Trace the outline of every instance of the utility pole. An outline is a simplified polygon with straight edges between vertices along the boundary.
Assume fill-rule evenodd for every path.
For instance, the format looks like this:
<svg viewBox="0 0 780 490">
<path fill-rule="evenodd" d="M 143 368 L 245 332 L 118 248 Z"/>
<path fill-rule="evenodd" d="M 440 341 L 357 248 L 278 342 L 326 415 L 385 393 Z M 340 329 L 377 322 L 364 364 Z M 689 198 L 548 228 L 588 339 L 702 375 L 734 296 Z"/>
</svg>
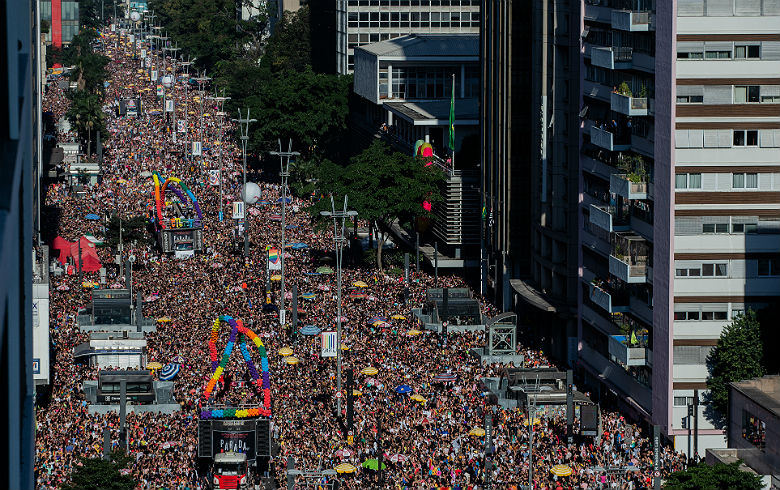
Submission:
<svg viewBox="0 0 780 490">
<path fill-rule="evenodd" d="M 693 449 L 694 457 L 694 461 L 697 462 L 699 461 L 698 445 L 698 429 L 699 407 L 699 393 L 698 389 L 694 389 L 693 409 L 694 411 L 694 451 Z"/>
<path fill-rule="evenodd" d="M 334 225 L 334 238 L 336 250 L 337 280 L 337 393 L 341 393 L 342 351 L 342 314 L 341 310 L 342 302 L 342 266 L 343 248 L 346 241 L 344 233 L 346 220 L 357 216 L 357 211 L 347 211 L 348 198 L 345 194 L 343 208 L 341 211 L 336 211 L 334 199 L 331 194 L 331 211 L 321 211 L 320 214 L 325 217 L 332 217 Z M 341 394 L 337 398 L 337 410 L 340 417 L 341 415 Z"/>
<path fill-rule="evenodd" d="M 219 129 L 220 133 L 219 142 L 219 177 L 220 197 L 219 220 L 221 222 L 224 216 L 223 207 L 223 162 L 222 158 L 223 136 L 223 125 L 225 113 L 224 112 L 224 102 L 231 99 L 231 97 L 225 97 L 223 88 L 223 96 L 219 97 L 219 96 L 210 97 L 210 100 L 217 102 L 218 106 L 217 114 L 219 121 Z"/>
<path fill-rule="evenodd" d="M 203 104 L 205 96 L 203 86 L 207 83 L 213 79 L 210 77 L 206 76 L 206 72 L 204 69 L 203 75 L 200 75 L 194 80 L 198 83 L 200 95 L 199 94 L 200 104 L 200 112 L 199 131 L 198 136 L 200 144 L 201 160 L 203 159 L 203 155 L 202 151 L 203 145 L 203 139 L 202 135 L 203 131 Z M 247 113 L 249 112 L 249 108 L 247 108 Z M 236 122 L 235 118 L 233 121 Z"/>
<path fill-rule="evenodd" d="M 434 250 L 434 260 L 435 278 L 434 287 L 438 287 L 438 243 L 436 240 L 434 244 L 435 245 Z"/>
<path fill-rule="evenodd" d="M 280 159 L 280 176 L 282 180 L 282 214 L 281 243 L 281 305 L 279 318 L 281 327 L 285 325 L 285 300 L 284 296 L 285 290 L 285 262 L 284 257 L 285 253 L 285 249 L 286 209 L 286 203 L 287 197 L 286 193 L 287 187 L 287 182 L 289 175 L 289 169 L 290 157 L 300 155 L 300 152 L 292 152 L 292 139 L 289 140 L 287 152 L 282 150 L 281 140 L 279 138 L 279 152 L 270 152 L 271 155 L 278 155 Z"/>
<path fill-rule="evenodd" d="M 247 174 L 246 163 L 246 148 L 248 137 L 249 125 L 258 120 L 249 118 L 250 110 L 247 106 L 246 118 L 241 115 L 241 111 L 239 108 L 239 119 L 234 119 L 231 121 L 239 123 L 241 144 L 242 144 L 243 164 L 243 186 L 242 199 L 246 205 L 246 178 Z M 248 213 L 245 208 L 244 221 L 244 257 L 248 257 L 249 253 L 248 215 Z"/>
</svg>

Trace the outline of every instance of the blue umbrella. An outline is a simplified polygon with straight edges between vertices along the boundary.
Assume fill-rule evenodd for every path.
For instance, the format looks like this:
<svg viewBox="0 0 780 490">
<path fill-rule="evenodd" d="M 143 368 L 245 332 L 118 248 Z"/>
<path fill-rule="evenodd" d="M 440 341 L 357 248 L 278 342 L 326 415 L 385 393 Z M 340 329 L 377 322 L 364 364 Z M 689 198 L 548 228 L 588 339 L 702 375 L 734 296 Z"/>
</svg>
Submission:
<svg viewBox="0 0 780 490">
<path fill-rule="evenodd" d="M 457 380 L 457 378 L 455 374 L 447 373 L 443 373 L 434 377 L 433 380 L 435 382 L 453 382 Z"/>
<path fill-rule="evenodd" d="M 314 325 L 306 325 L 300 329 L 300 333 L 303 335 L 312 336 L 317 335 L 321 332 L 320 328 Z"/>
<path fill-rule="evenodd" d="M 260 205 L 265 205 L 270 204 L 270 201 L 266 200 L 260 200 L 256 203 Z"/>
<path fill-rule="evenodd" d="M 321 275 L 320 273 L 316 272 L 306 272 L 303 274 L 311 276 L 317 276 Z"/>
<path fill-rule="evenodd" d="M 282 203 L 283 201 L 288 204 L 291 203 L 292 199 L 288 197 L 286 198 L 279 197 L 277 201 L 278 203 Z"/>
<path fill-rule="evenodd" d="M 294 229 L 298 228 L 298 225 L 292 224 L 286 226 L 286 229 Z"/>
<path fill-rule="evenodd" d="M 308 248 L 308 245 L 304 243 L 300 242 L 296 243 L 292 243 L 291 248 L 295 250 L 299 250 Z"/>
<path fill-rule="evenodd" d="M 168 363 L 160 372 L 160 380 L 167 381 L 174 379 L 178 374 L 180 370 L 180 364 L 176 363 Z"/>
<path fill-rule="evenodd" d="M 98 220 L 100 219 L 99 215 L 92 213 L 88 214 L 84 217 L 88 220 Z"/>
<path fill-rule="evenodd" d="M 408 385 L 400 385 L 394 390 L 399 394 L 406 394 L 411 392 L 412 388 Z"/>
</svg>

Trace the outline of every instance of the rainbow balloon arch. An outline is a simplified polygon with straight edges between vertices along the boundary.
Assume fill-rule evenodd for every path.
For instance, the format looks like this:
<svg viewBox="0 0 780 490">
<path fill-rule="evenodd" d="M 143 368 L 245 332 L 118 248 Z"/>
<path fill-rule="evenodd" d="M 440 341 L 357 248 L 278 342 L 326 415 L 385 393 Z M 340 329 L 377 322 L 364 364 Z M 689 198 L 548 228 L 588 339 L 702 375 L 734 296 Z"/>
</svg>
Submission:
<svg viewBox="0 0 780 490">
<path fill-rule="evenodd" d="M 208 410 L 201 410 L 201 419 L 241 418 L 265 416 L 271 417 L 271 404 L 269 364 L 266 350 L 260 338 L 251 330 L 245 327 L 242 321 L 223 314 L 214 321 L 208 345 L 213 374 L 207 384 L 204 394 L 205 400 L 208 401 L 217 383 L 222 376 L 237 340 L 243 358 L 251 376 L 258 389 L 263 392 L 263 407 L 236 409 L 232 408 Z M 216 344 L 222 324 L 227 324 L 231 327 L 230 336 L 221 357 L 218 357 Z M 247 345 L 246 338 L 250 339 L 255 345 L 260 355 L 262 375 L 259 374 L 252 360 Z"/>
<path fill-rule="evenodd" d="M 152 173 L 152 178 L 154 185 L 154 194 L 156 213 L 156 228 L 199 228 L 202 226 L 203 216 L 197 199 L 190 189 L 179 178 L 173 177 L 164 178 L 156 171 Z M 197 217 L 197 218 L 190 219 L 186 218 L 174 217 L 166 220 L 163 216 L 163 209 L 165 206 L 165 193 L 171 183 L 176 184 L 184 190 L 184 193 L 173 187 L 169 188 L 175 193 L 182 203 L 186 203 L 188 197 L 194 209 Z"/>
</svg>

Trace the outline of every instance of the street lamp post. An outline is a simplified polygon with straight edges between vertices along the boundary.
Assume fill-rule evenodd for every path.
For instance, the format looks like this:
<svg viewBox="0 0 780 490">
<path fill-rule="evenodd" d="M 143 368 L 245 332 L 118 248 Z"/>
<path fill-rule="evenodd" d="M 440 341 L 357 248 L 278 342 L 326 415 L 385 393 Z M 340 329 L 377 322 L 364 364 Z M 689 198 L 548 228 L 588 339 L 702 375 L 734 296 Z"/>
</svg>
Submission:
<svg viewBox="0 0 780 490">
<path fill-rule="evenodd" d="M 246 117 L 242 117 L 241 111 L 239 108 L 239 119 L 232 119 L 233 122 L 238 122 L 240 130 L 240 137 L 242 145 L 243 161 L 243 184 L 242 199 L 246 205 L 246 171 L 246 146 L 248 138 L 249 124 L 258 120 L 254 119 L 250 119 L 250 109 L 247 107 Z M 248 257 L 249 253 L 249 243 L 247 210 L 245 208 L 244 221 L 244 257 Z"/>
<path fill-rule="evenodd" d="M 224 216 L 223 209 L 223 162 L 222 157 L 223 135 L 224 107 L 224 102 L 231 99 L 231 97 L 225 97 L 223 88 L 223 96 L 210 97 L 210 100 L 217 102 L 218 106 L 217 115 L 219 119 L 220 140 L 219 157 L 220 172 L 219 174 L 220 202 L 219 221 L 221 222 Z"/>
<path fill-rule="evenodd" d="M 289 169 L 290 157 L 300 155 L 300 152 L 292 152 L 292 141 L 290 138 L 287 151 L 282 150 L 281 140 L 279 140 L 279 152 L 270 152 L 271 155 L 279 155 L 281 170 L 279 174 L 282 180 L 282 209 L 281 248 L 281 305 L 279 318 L 281 327 L 285 324 L 285 267 L 284 257 L 285 251 L 285 239 L 286 217 L 285 213 L 286 207 L 286 198 L 287 180 L 289 176 Z"/>
<path fill-rule="evenodd" d="M 334 224 L 334 239 L 336 251 L 337 281 L 337 388 L 337 392 L 341 394 L 342 350 L 342 315 L 341 311 L 342 301 L 342 265 L 343 247 L 346 242 L 345 233 L 345 220 L 354 218 L 359 214 L 355 210 L 347 211 L 348 198 L 345 195 L 344 199 L 343 210 L 336 211 L 334 200 L 331 194 L 331 211 L 321 211 L 321 215 L 325 217 L 332 217 Z M 341 396 L 337 396 L 337 410 L 340 417 L 341 414 Z"/>
<path fill-rule="evenodd" d="M 199 75 L 195 80 L 199 86 L 200 112 L 199 131 L 198 139 L 199 137 L 201 160 L 203 155 L 202 151 L 203 145 L 202 135 L 203 123 L 203 103 L 205 95 L 203 88 L 205 84 L 212 80 L 212 78 L 207 76 L 206 75 L 205 69 L 203 75 Z"/>
</svg>

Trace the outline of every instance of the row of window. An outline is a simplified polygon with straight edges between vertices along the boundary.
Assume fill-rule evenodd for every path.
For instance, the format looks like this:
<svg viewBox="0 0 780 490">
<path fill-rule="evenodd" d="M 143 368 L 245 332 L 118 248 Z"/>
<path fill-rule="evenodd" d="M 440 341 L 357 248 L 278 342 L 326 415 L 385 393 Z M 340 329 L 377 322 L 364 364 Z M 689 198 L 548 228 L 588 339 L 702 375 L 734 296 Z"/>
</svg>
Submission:
<svg viewBox="0 0 780 490">
<path fill-rule="evenodd" d="M 764 50 L 760 43 L 750 44 L 729 43 L 720 42 L 705 45 L 702 43 L 682 43 L 678 45 L 677 52 L 677 60 L 725 60 L 729 59 L 740 60 L 760 60 L 763 52 L 765 59 L 775 58 L 775 43 L 771 44 L 767 43 Z"/>
<path fill-rule="evenodd" d="M 690 311 L 684 312 L 674 311 L 674 321 L 708 321 L 727 320 L 728 314 L 726 311 Z"/>
<path fill-rule="evenodd" d="M 780 130 L 772 129 L 752 130 L 748 129 L 728 130 L 714 130 L 692 129 L 688 130 L 675 130 L 675 148 L 716 148 L 749 147 L 776 148 L 780 147 Z"/>
<path fill-rule="evenodd" d="M 776 86 L 744 85 L 742 86 L 733 86 L 733 92 L 725 94 L 726 98 L 724 101 L 721 94 L 721 101 L 714 98 L 707 103 L 731 103 L 735 104 L 758 103 L 776 103 L 780 102 L 780 88 Z M 705 90 L 701 87 L 686 87 L 685 93 L 678 93 L 675 101 L 679 104 L 701 104 L 705 103 Z M 711 90 L 718 90 L 722 88 L 718 86 L 706 87 Z"/>
<path fill-rule="evenodd" d="M 421 6 L 451 6 L 455 7 L 462 6 L 480 6 L 480 0 L 348 0 L 348 5 L 352 7 L 371 6 L 379 7 L 396 6 L 400 7 Z"/>
<path fill-rule="evenodd" d="M 701 267 L 691 268 L 676 268 L 675 277 L 724 277 L 728 276 L 728 263 L 710 263 L 708 264 L 702 264 Z"/>
<path fill-rule="evenodd" d="M 455 67 L 407 67 L 393 68 L 391 81 L 387 80 L 389 75 L 387 67 L 379 67 L 379 98 L 422 99 L 450 98 L 452 89 L 452 75 L 455 74 L 456 86 L 456 96 L 460 97 L 461 70 L 459 66 Z M 480 68 L 476 66 L 470 66 L 465 68 L 465 84 L 463 90 L 465 98 L 479 97 Z"/>
<path fill-rule="evenodd" d="M 776 219 L 752 217 L 748 216 L 721 216 L 717 217 L 713 216 L 696 216 L 694 217 L 675 217 L 675 223 L 674 228 L 676 236 L 689 236 L 707 234 L 780 234 L 780 220 Z"/>
<path fill-rule="evenodd" d="M 732 173 L 732 189 L 759 189 L 759 173 Z M 702 189 L 701 173 L 679 173 L 675 175 L 675 190 L 696 189 Z"/>
<path fill-rule="evenodd" d="M 742 16 L 775 16 L 780 15 L 780 2 L 777 0 L 679 0 L 677 3 L 677 15 L 680 17 L 691 17 L 712 16 L 719 17 Z"/>
</svg>

